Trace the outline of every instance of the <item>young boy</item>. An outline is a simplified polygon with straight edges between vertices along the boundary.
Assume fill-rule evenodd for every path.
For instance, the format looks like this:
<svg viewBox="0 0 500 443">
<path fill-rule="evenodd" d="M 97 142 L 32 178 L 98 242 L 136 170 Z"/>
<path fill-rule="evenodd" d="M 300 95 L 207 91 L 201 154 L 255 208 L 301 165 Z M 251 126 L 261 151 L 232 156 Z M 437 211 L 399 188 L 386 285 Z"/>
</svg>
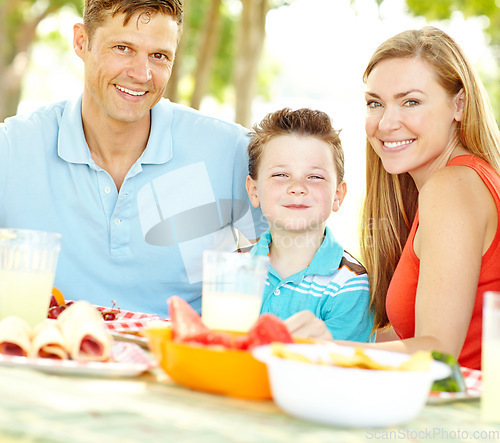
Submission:
<svg viewBox="0 0 500 443">
<path fill-rule="evenodd" d="M 286 108 L 266 116 L 261 123 L 253 128 L 249 148 L 249 175 L 246 182 L 247 191 L 252 205 L 256 208 L 260 206 L 270 228 L 249 253 L 257 255 L 270 255 L 270 266 L 260 313 L 272 313 L 284 320 L 301 311 L 309 311 L 322 320 L 335 340 L 372 341 L 373 316 L 369 308 L 369 286 L 366 271 L 360 263 L 346 252 L 334 238 L 326 222 L 332 211 L 338 211 L 346 194 L 346 185 L 343 180 L 344 168 L 344 156 L 340 139 L 327 114 L 309 109 L 290 110 Z"/>
</svg>

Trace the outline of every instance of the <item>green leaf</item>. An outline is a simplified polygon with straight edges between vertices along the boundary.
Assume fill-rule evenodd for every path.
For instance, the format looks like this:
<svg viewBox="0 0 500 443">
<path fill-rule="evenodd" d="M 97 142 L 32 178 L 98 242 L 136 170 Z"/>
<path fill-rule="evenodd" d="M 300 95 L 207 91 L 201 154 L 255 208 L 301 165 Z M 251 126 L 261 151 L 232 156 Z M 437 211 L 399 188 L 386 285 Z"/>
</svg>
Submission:
<svg viewBox="0 0 500 443">
<path fill-rule="evenodd" d="M 449 366 L 451 370 L 451 375 L 444 379 L 435 381 L 430 391 L 447 392 L 466 392 L 465 381 L 461 372 L 460 367 L 456 359 L 452 355 L 439 352 L 433 350 L 432 355 L 434 360 L 442 362 Z"/>
</svg>

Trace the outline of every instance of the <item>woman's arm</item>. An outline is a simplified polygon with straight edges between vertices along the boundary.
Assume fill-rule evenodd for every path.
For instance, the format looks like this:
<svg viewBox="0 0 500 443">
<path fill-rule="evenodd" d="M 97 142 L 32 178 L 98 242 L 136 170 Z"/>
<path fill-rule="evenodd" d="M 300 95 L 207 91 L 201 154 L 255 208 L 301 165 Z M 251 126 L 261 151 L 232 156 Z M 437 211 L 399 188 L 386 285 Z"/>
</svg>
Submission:
<svg viewBox="0 0 500 443">
<path fill-rule="evenodd" d="M 496 207 L 488 190 L 480 178 L 472 169 L 465 167 L 450 167 L 441 170 L 434 174 L 422 189 L 419 198 L 420 223 L 414 246 L 416 253 L 420 260 L 420 270 L 415 307 L 415 338 L 424 337 L 435 340 L 436 350 L 449 353 L 457 357 L 460 353 L 467 333 L 475 301 L 486 234 L 490 213 L 496 217 Z"/>
<path fill-rule="evenodd" d="M 399 340 L 399 338 L 392 327 L 393 326 L 386 328 L 381 328 L 376 331 L 376 338 L 375 340 L 377 343 L 382 342 L 386 342 L 390 341 Z"/>
<path fill-rule="evenodd" d="M 420 270 L 415 307 L 415 338 L 373 344 L 366 346 L 382 349 L 404 352 L 414 352 L 418 350 L 436 350 L 458 356 L 463 346 L 474 306 L 483 254 L 491 243 L 496 231 L 498 218 L 495 204 L 487 188 L 479 177 L 472 169 L 465 167 L 447 167 L 436 172 L 423 187 L 419 196 L 419 208 L 420 222 L 414 245 L 415 251 L 420 260 Z"/>
</svg>

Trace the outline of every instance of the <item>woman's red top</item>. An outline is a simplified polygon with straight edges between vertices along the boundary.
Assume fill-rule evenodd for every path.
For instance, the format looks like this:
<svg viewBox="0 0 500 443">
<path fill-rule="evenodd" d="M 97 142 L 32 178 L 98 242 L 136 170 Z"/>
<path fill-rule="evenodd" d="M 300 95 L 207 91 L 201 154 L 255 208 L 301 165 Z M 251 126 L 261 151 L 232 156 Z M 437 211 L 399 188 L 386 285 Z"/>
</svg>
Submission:
<svg viewBox="0 0 500 443">
<path fill-rule="evenodd" d="M 481 369 L 481 347 L 483 294 L 487 291 L 500 291 L 500 176 L 488 163 L 472 155 L 462 155 L 451 160 L 447 166 L 453 166 L 458 165 L 470 167 L 476 171 L 488 188 L 495 201 L 499 218 L 496 234 L 491 245 L 483 256 L 476 298 L 471 320 L 464 345 L 459 358 L 459 364 L 466 367 L 477 369 Z M 419 216 L 417 211 L 410 233 L 409 237 L 388 289 L 386 305 L 389 320 L 398 336 L 402 339 L 414 337 L 415 328 L 415 300 L 418 281 L 420 260 L 416 256 L 413 246 L 415 234 L 419 223 Z"/>
</svg>

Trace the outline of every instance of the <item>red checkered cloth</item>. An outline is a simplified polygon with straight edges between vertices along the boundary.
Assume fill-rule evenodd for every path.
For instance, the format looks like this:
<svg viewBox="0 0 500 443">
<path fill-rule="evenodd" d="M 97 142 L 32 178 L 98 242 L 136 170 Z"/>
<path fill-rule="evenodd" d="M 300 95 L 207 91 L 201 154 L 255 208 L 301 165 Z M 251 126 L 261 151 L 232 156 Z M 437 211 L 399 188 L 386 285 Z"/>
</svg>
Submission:
<svg viewBox="0 0 500 443">
<path fill-rule="evenodd" d="M 463 367 L 460 368 L 464 377 L 467 390 L 468 393 L 472 395 L 472 394 L 480 396 L 482 389 L 482 371 Z"/>
<path fill-rule="evenodd" d="M 148 367 L 149 369 L 154 367 L 158 364 L 152 359 L 138 346 L 130 343 L 116 341 L 113 343 L 112 354 L 113 360 L 117 362 L 129 364 L 144 365 Z"/>
<path fill-rule="evenodd" d="M 461 367 L 461 371 L 465 381 L 466 388 L 466 392 L 431 392 L 429 395 L 430 399 L 452 400 L 465 399 L 475 399 L 480 398 L 482 390 L 482 373 L 480 370 L 476 370 L 464 367 Z"/>
<path fill-rule="evenodd" d="M 117 331 L 124 331 L 137 332 L 145 328 L 149 321 L 159 321 L 164 320 L 159 315 L 114 309 L 107 307 L 97 306 L 95 307 L 101 311 L 107 311 L 116 312 L 116 320 L 109 321 L 105 321 L 105 324 L 108 330 Z"/>
</svg>

